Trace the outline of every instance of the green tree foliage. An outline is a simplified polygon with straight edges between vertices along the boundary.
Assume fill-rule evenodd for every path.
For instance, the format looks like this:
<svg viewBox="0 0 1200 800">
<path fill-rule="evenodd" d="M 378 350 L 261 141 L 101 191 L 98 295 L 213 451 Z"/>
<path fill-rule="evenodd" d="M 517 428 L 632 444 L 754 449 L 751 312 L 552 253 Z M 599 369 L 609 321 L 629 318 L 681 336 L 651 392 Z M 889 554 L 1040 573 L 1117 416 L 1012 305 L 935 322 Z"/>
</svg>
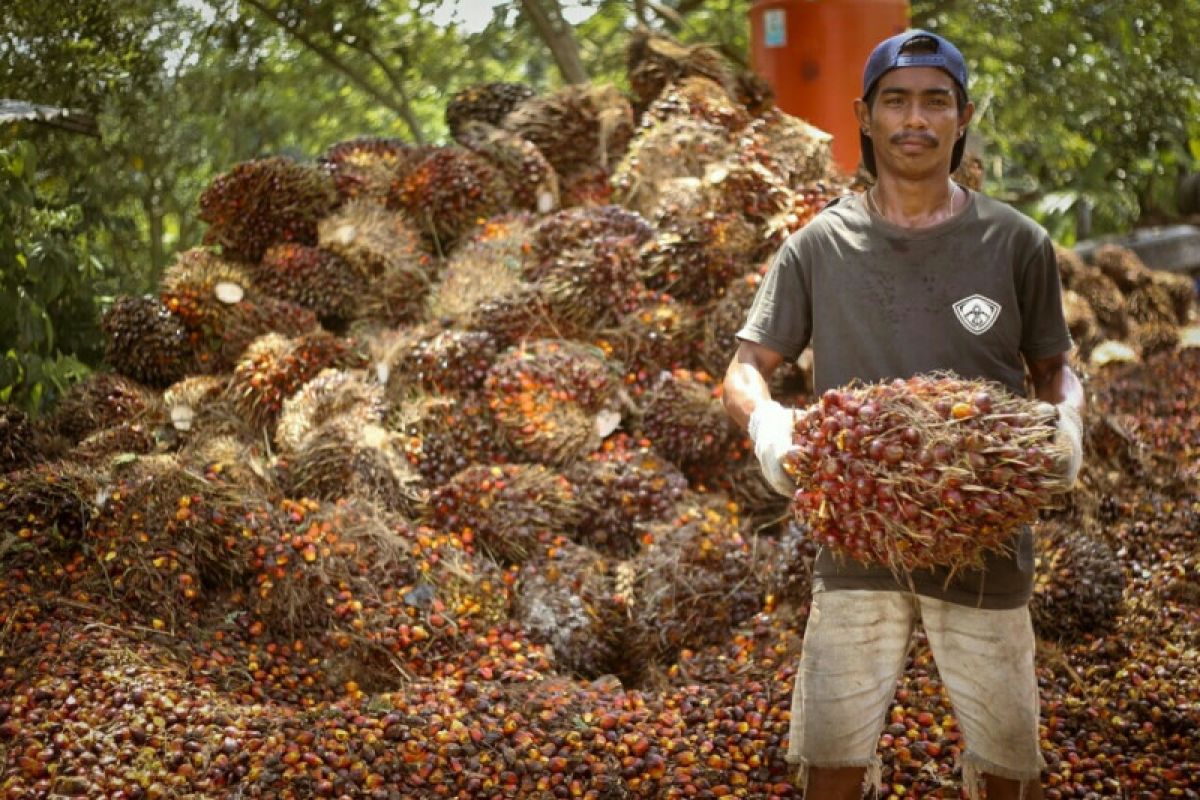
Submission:
<svg viewBox="0 0 1200 800">
<path fill-rule="evenodd" d="M 993 0 L 966 3 L 941 0 L 917 0 L 913 5 L 914 24 L 936 30 L 957 43 L 971 63 L 973 98 L 980 110 L 976 118 L 994 156 L 988 178 L 1001 194 L 1025 202 L 1063 237 L 1071 240 L 1077 204 L 1086 203 L 1091 209 L 1095 234 L 1127 229 L 1146 214 L 1159 216 L 1173 212 L 1180 174 L 1195 169 L 1200 156 L 1200 59 L 1196 58 L 1195 42 L 1200 40 L 1200 9 L 1194 0 Z"/>
</svg>

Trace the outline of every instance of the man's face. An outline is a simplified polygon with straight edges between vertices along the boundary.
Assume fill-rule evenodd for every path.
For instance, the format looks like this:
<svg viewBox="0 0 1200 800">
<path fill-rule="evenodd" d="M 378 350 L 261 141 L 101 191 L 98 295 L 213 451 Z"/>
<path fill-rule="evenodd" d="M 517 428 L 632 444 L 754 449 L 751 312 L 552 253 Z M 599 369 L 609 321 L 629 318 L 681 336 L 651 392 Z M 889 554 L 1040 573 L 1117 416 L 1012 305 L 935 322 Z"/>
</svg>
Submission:
<svg viewBox="0 0 1200 800">
<path fill-rule="evenodd" d="M 871 109 L 860 102 L 855 105 L 862 125 L 869 132 L 873 143 L 877 172 L 894 174 L 900 177 L 918 178 L 936 174 L 948 175 L 952 151 L 961 130 L 965 129 L 973 108 L 970 104 L 961 113 L 956 104 L 954 80 L 944 71 L 935 67 L 901 67 L 890 71 L 880 78 Z"/>
</svg>

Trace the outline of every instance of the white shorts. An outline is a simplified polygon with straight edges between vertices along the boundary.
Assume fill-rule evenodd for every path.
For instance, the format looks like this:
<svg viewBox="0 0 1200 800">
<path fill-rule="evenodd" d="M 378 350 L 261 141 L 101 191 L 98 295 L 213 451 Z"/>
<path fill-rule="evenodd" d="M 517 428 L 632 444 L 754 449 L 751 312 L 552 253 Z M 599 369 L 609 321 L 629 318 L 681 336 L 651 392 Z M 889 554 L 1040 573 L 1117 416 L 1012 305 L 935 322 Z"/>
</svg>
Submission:
<svg viewBox="0 0 1200 800">
<path fill-rule="evenodd" d="M 1000 610 L 980 609 L 902 592 L 862 590 L 837 590 L 814 593 L 792 699 L 787 761 L 800 767 L 799 780 L 802 786 L 811 767 L 868 767 L 867 780 L 878 786 L 880 765 L 876 752 L 888 708 L 903 670 L 916 621 L 920 618 L 966 744 L 961 759 L 965 785 L 973 799 L 981 795 L 982 774 L 1024 781 L 1038 779 L 1043 766 L 1038 733 L 1039 698 L 1034 663 L 1035 640 L 1028 607 Z"/>
</svg>

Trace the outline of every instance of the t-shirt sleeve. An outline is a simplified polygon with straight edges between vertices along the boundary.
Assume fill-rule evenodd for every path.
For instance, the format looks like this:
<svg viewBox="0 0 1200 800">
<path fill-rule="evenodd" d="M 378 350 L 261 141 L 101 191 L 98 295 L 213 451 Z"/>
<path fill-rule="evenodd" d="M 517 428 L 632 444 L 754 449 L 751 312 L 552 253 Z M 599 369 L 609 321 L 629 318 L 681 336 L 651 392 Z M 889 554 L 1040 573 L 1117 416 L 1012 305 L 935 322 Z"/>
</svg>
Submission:
<svg viewBox="0 0 1200 800">
<path fill-rule="evenodd" d="M 1018 290 L 1022 328 L 1020 348 L 1027 359 L 1045 358 L 1069 351 L 1073 345 L 1063 311 L 1061 282 L 1052 240 L 1044 235 L 1043 240 L 1025 267 Z"/>
<path fill-rule="evenodd" d="M 749 310 L 745 324 L 737 333 L 737 339 L 753 342 L 769 348 L 790 361 L 797 359 L 808 343 L 811 335 L 812 319 L 809 287 L 805 277 L 796 240 L 790 239 L 778 250 Z"/>
</svg>

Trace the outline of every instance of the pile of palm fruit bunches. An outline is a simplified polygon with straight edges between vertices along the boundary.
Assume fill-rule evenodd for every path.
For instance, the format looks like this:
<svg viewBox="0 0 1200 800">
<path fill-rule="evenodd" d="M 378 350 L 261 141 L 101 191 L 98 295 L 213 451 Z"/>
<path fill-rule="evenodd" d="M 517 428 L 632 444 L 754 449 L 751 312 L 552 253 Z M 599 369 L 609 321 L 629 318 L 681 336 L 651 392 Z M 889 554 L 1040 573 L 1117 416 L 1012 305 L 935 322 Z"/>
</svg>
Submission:
<svg viewBox="0 0 1200 800">
<path fill-rule="evenodd" d="M 1200 797 L 1200 501 L 1198 490 L 1200 351 L 1179 346 L 1195 304 L 1190 285 L 1147 269 L 1129 252 L 1109 247 L 1088 264 L 1060 250 L 1069 319 L 1083 353 L 1118 351 L 1118 357 L 1079 362 L 1090 387 L 1086 466 L 1076 491 L 1048 506 L 1045 427 L 1024 402 L 945 374 L 810 396 L 806 370 L 789 364 L 772 379 L 775 397 L 801 410 L 795 473 L 809 476 L 792 502 L 768 490 L 746 439 L 725 419 L 718 384 L 770 253 L 852 182 L 832 175 L 828 136 L 773 107 L 762 80 L 736 74 L 715 51 L 638 34 L 629 46 L 629 96 L 610 86 L 568 87 L 540 94 L 516 84 L 486 84 L 455 95 L 445 112 L 454 141 L 433 147 L 371 137 L 336 144 L 312 164 L 272 156 L 232 166 L 199 196 L 207 245 L 178 254 L 154 296 L 117 298 L 103 319 L 109 368 L 74 386 L 44 419 L 0 415 L 0 798 L 798 798 L 785 757 L 790 694 L 810 601 L 809 569 L 818 540 L 902 569 L 933 559 L 968 564 L 982 547 L 1002 547 L 1013 521 L 1037 520 L 1039 551 L 1034 601 L 1048 797 Z M 961 797 L 954 761 L 964 743 L 926 644 L 919 638 L 884 723 L 883 797 Z"/>
</svg>

